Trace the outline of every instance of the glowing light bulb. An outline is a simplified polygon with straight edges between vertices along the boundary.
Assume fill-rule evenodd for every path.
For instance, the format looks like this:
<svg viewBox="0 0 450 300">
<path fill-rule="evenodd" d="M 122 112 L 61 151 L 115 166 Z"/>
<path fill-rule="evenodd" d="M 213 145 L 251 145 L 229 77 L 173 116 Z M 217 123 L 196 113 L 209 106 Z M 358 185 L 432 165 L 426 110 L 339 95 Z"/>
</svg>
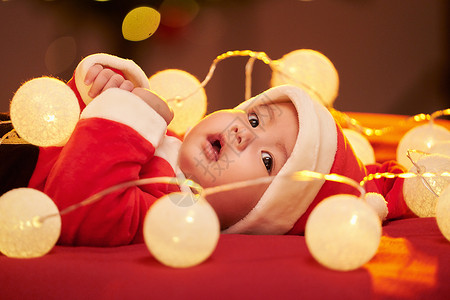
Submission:
<svg viewBox="0 0 450 300">
<path fill-rule="evenodd" d="M 161 198 L 152 205 L 145 218 L 143 231 L 145 242 L 149 250 L 158 261 L 168 266 L 178 268 L 184 268 L 193 266 L 199 264 L 208 258 L 214 250 L 217 244 L 220 234 L 220 226 L 217 216 L 212 208 L 204 198 L 197 198 L 191 194 L 183 193 L 172 193 Z M 189 206 L 179 206 L 174 203 L 194 203 Z M 185 201 L 187 197 L 192 199 Z"/>
<path fill-rule="evenodd" d="M 421 157 L 416 163 L 420 167 L 420 172 L 424 177 L 413 177 L 404 179 L 403 192 L 405 201 L 409 208 L 419 217 L 435 217 L 437 198 L 438 198 L 435 194 L 439 195 L 448 184 L 450 184 L 450 177 L 446 176 L 429 176 L 426 174 L 435 175 L 450 171 L 450 157 L 445 156 L 438 154 L 432 154 Z M 414 165 L 410 170 L 410 172 L 419 173 L 416 167 Z M 429 188 L 424 182 L 428 183 Z M 430 187 L 434 192 L 430 191 Z"/>
<path fill-rule="evenodd" d="M 430 153 L 430 149 L 436 144 L 440 142 L 449 141 L 450 139 L 450 132 L 444 127 L 431 122 L 429 123 L 415 127 L 408 131 L 400 140 L 397 149 L 397 161 L 407 169 L 411 169 L 412 164 L 406 155 L 408 150 L 418 150 Z"/>
<path fill-rule="evenodd" d="M 149 80 L 150 89 L 167 100 L 174 113 L 174 118 L 168 127 L 171 130 L 180 135 L 184 134 L 187 130 L 197 124 L 202 119 L 206 112 L 207 102 L 206 94 L 199 81 L 192 75 L 185 71 L 174 69 L 168 69 L 157 73 L 150 77 Z"/>
<path fill-rule="evenodd" d="M 39 146 L 61 146 L 65 144 L 72 133 L 79 118 L 80 110 L 77 98 L 72 90 L 64 83 L 58 79 L 47 77 L 42 77 L 30 80 L 21 86 L 17 91 L 12 99 L 10 111 L 12 123 L 18 134 L 29 143 Z"/>
<path fill-rule="evenodd" d="M 138 7 L 130 11 L 125 17 L 122 24 L 122 33 L 124 38 L 130 41 L 141 41 L 146 39 L 152 35 L 156 31 L 159 26 L 161 17 L 159 12 L 154 9 L 150 7 L 142 6 L 143 7 Z"/>
<path fill-rule="evenodd" d="M 324 55 L 316 51 L 308 49 L 300 49 L 287 54 L 278 60 L 278 64 L 273 70 L 271 82 L 272 87 L 285 84 L 290 84 L 298 86 L 307 91 L 312 98 L 327 106 L 331 107 L 338 93 L 339 83 L 339 79 L 337 71 L 331 61 Z"/>
<path fill-rule="evenodd" d="M 448 156 L 450 157 L 450 140 L 446 141 L 441 141 L 437 142 L 430 148 L 429 152 L 431 153 L 435 153 Z"/>
<path fill-rule="evenodd" d="M 364 165 L 371 164 L 375 163 L 375 156 L 373 148 L 367 138 L 361 134 L 353 130 L 349 129 L 343 129 L 343 132 L 353 149 L 356 155 L 361 161 Z"/>
<path fill-rule="evenodd" d="M 305 237 L 307 246 L 313 257 L 321 264 L 331 269 L 342 271 L 352 270 L 358 268 L 370 260 L 375 254 L 378 248 L 381 237 L 381 222 L 377 214 L 362 200 L 352 195 L 341 194 L 332 196 L 322 201 L 312 212 L 308 219 L 305 229 Z"/>
<path fill-rule="evenodd" d="M 60 236 L 61 226 L 61 220 L 58 209 L 52 200 L 45 194 L 39 191 L 28 188 L 19 188 L 7 192 L 0 197 L 0 252 L 10 257 L 21 258 L 29 258 L 42 256 L 49 252 L 54 246 Z M 55 215 L 42 221 L 40 218 L 50 215 Z"/>
<path fill-rule="evenodd" d="M 447 186 L 442 192 L 439 196 L 436 207 L 436 219 L 439 229 L 446 239 L 450 241 L 450 185 L 447 185 Z"/>
</svg>

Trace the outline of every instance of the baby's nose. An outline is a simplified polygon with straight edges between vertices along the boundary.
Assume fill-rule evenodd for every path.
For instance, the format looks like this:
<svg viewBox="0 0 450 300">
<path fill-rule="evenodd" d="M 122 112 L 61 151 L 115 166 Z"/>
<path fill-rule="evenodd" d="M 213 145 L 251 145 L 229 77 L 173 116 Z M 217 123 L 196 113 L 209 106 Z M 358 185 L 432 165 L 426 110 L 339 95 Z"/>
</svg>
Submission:
<svg viewBox="0 0 450 300">
<path fill-rule="evenodd" d="M 232 141 L 233 146 L 239 151 L 241 151 L 245 150 L 250 143 L 254 138 L 254 136 L 251 131 L 250 128 L 248 128 L 244 126 L 233 126 L 231 129 L 233 138 Z"/>
</svg>

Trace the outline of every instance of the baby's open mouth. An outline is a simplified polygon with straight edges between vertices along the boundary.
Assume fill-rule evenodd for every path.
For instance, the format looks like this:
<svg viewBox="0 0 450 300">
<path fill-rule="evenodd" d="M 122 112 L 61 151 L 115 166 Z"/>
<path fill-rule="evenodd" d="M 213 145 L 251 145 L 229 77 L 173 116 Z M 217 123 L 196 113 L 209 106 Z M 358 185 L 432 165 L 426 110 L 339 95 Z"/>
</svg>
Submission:
<svg viewBox="0 0 450 300">
<path fill-rule="evenodd" d="M 208 138 L 206 143 L 205 144 L 204 151 L 207 158 L 214 161 L 218 161 L 219 159 L 221 150 L 223 146 L 222 137 L 220 136 L 212 136 Z"/>
</svg>

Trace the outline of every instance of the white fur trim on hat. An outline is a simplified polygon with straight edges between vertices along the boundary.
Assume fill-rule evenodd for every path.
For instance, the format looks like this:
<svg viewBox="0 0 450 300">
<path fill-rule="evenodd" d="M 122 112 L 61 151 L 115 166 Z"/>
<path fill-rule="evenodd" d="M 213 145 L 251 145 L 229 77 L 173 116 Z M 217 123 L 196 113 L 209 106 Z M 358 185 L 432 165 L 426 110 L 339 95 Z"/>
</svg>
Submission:
<svg viewBox="0 0 450 300">
<path fill-rule="evenodd" d="M 157 112 L 138 96 L 130 92 L 117 88 L 110 88 L 103 92 L 89 103 L 83 111 L 81 115 L 81 119 L 94 118 L 100 118 L 115 121 L 131 127 L 147 140 L 155 147 L 159 146 L 167 128 L 167 124 L 163 118 Z"/>
<path fill-rule="evenodd" d="M 293 151 L 285 164 L 269 186 L 255 207 L 241 220 L 224 231 L 224 233 L 269 234 L 286 234 L 307 209 L 324 183 L 322 180 L 300 181 L 294 182 L 290 179 L 286 179 L 281 176 L 298 171 L 307 170 L 328 174 L 332 166 L 337 148 L 337 137 L 336 124 L 332 116 L 324 106 L 311 99 L 309 95 L 300 88 L 288 85 L 283 85 L 272 88 L 261 94 L 240 104 L 236 109 L 244 109 L 250 105 L 275 103 L 281 100 L 290 99 L 297 110 L 299 123 L 299 133 Z"/>
<path fill-rule="evenodd" d="M 144 72 L 134 61 L 117 57 L 109 54 L 99 53 L 100 54 L 95 54 L 85 57 L 78 65 L 75 72 L 75 84 L 85 104 L 91 103 L 92 99 L 88 94 L 91 85 L 86 85 L 84 82 L 85 77 L 90 67 L 96 64 L 99 64 L 103 66 L 113 68 L 120 71 L 124 74 L 125 79 L 129 80 L 133 83 L 135 87 L 140 87 L 149 89 L 149 85 L 148 78 Z"/>
</svg>

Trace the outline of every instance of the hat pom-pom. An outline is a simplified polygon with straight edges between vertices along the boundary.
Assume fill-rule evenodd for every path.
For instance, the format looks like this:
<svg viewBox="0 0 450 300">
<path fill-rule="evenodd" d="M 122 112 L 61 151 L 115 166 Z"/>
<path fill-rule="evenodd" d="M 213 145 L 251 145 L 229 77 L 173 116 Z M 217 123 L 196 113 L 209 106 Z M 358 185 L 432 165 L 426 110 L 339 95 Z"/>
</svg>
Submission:
<svg viewBox="0 0 450 300">
<path fill-rule="evenodd" d="M 364 198 L 367 203 L 373 208 L 378 215 L 381 221 L 385 220 L 388 214 L 388 210 L 387 203 L 383 196 L 379 193 L 369 192 L 370 193 L 366 193 Z"/>
</svg>

